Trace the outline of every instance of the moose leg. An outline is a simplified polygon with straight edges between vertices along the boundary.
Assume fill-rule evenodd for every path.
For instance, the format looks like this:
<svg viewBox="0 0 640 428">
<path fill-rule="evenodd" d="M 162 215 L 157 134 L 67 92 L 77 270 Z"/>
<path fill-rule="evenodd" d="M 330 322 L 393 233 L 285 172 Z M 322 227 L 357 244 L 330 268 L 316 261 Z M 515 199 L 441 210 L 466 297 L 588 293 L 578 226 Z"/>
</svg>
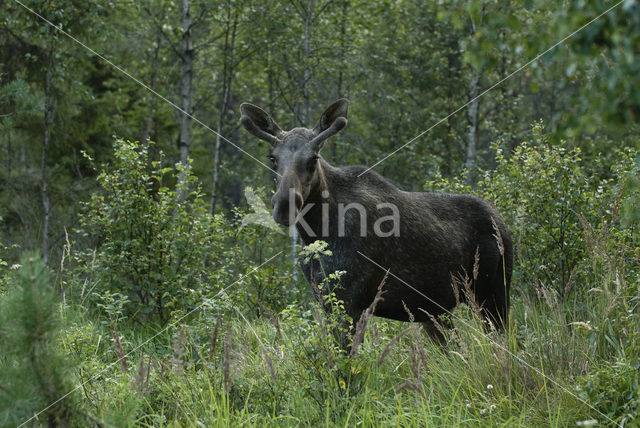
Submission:
<svg viewBox="0 0 640 428">
<path fill-rule="evenodd" d="M 485 327 L 490 328 L 489 324 L 493 325 L 498 331 L 503 331 L 507 322 L 508 310 L 508 292 L 504 284 L 504 280 L 502 274 L 495 275 L 487 281 L 484 290 L 476 295 L 476 300 L 481 309 L 480 310 L 485 322 Z"/>
<path fill-rule="evenodd" d="M 507 322 L 509 295 L 508 297 L 511 270 L 509 265 L 506 270 L 503 265 L 510 254 L 511 246 L 505 246 L 505 251 L 509 251 L 509 255 L 501 256 L 496 246 L 495 239 L 492 237 L 479 243 L 479 253 L 481 253 L 478 279 L 475 285 L 475 299 L 478 305 L 481 309 L 481 313 L 485 321 L 485 327 L 489 328 L 489 324 L 492 324 L 498 331 L 502 331 Z"/>
<path fill-rule="evenodd" d="M 494 294 L 487 297 L 481 304 L 481 312 L 486 322 L 490 322 L 498 331 L 503 331 L 507 321 L 507 306 L 506 299 L 499 289 Z"/>
<path fill-rule="evenodd" d="M 452 324 L 450 318 L 447 316 L 443 316 L 436 320 L 431 319 L 421 323 L 425 331 L 434 342 L 442 346 L 446 345 L 446 339 L 443 333 L 444 330 L 452 328 Z"/>
</svg>

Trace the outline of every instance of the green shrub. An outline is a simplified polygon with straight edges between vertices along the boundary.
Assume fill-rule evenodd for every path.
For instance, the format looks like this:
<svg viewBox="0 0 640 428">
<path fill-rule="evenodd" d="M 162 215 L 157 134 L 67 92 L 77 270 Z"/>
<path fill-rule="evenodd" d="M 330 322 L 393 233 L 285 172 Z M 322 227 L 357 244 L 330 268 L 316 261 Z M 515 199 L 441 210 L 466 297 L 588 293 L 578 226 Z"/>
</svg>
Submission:
<svg viewBox="0 0 640 428">
<path fill-rule="evenodd" d="M 232 265 L 239 261 L 233 246 L 228 247 L 225 242 L 232 234 L 233 228 L 222 215 L 210 216 L 202 194 L 189 170 L 180 171 L 180 167 L 164 167 L 162 160 L 149 162 L 147 147 L 138 143 L 117 139 L 114 144 L 114 162 L 98 175 L 99 192 L 94 193 L 81 216 L 79 233 L 94 240 L 95 250 L 76 253 L 79 264 L 78 277 L 84 277 L 80 294 L 87 294 L 111 317 L 153 317 L 165 324 L 173 311 L 188 309 L 199 303 L 203 294 L 209 294 L 233 275 Z M 181 203 L 179 196 L 180 190 L 171 186 L 179 173 L 184 173 L 194 190 L 187 189 L 187 199 Z"/>
<path fill-rule="evenodd" d="M 602 332 L 608 339 L 618 355 L 611 361 L 597 363 L 593 369 L 579 380 L 577 390 L 581 397 L 590 403 L 609 418 L 615 421 L 621 426 L 637 426 L 640 422 L 640 335 L 637 329 L 639 318 L 637 314 L 629 313 L 618 313 L 616 317 L 612 317 L 613 322 L 609 323 L 610 328 Z M 627 329 L 621 329 L 621 324 L 627 324 Z"/>
<path fill-rule="evenodd" d="M 496 166 L 494 170 L 484 172 L 475 188 L 465 183 L 464 177 L 446 178 L 437 173 L 435 178 L 425 183 L 425 190 L 439 192 L 474 193 L 493 203 L 507 222 L 515 246 L 515 262 L 514 283 L 521 287 L 530 287 L 537 290 L 541 285 L 557 294 L 562 300 L 576 286 L 586 291 L 594 270 L 599 268 L 595 262 L 604 257 L 608 263 L 620 259 L 613 254 L 637 246 L 639 234 L 632 224 L 638 215 L 637 205 L 640 162 L 637 152 L 631 149 L 615 154 L 616 163 L 610 167 L 609 176 L 605 178 L 591 177 L 582 162 L 580 150 L 551 145 L 543 131 L 542 123 L 533 125 L 534 142 L 524 142 L 511 153 L 505 153 L 498 146 L 494 146 Z"/>
<path fill-rule="evenodd" d="M 250 261 L 249 264 L 257 266 L 279 253 L 281 254 L 250 276 L 237 287 L 237 291 L 234 295 L 234 301 L 236 305 L 245 305 L 252 315 L 261 316 L 265 308 L 274 313 L 278 312 L 293 302 L 308 301 L 311 296 L 308 286 L 307 281 L 302 278 L 296 284 L 291 280 L 293 270 L 298 268 L 292 261 L 290 255 L 291 240 L 285 229 L 275 223 L 264 201 L 266 197 L 264 188 L 245 187 L 244 194 L 249 206 L 246 210 L 236 209 L 234 213 L 239 220 L 240 225 L 237 232 L 235 242 Z"/>
<path fill-rule="evenodd" d="M 546 286 L 564 296 L 572 284 L 581 283 L 586 274 L 584 233 L 581 225 L 580 216 L 592 223 L 597 223 L 604 207 L 604 192 L 584 170 L 581 164 L 580 150 L 551 146 L 543 133 L 541 124 L 536 124 L 533 129 L 535 140 L 534 144 L 522 143 L 508 158 L 500 149 L 496 149 L 496 169 L 485 174 L 479 184 L 483 194 L 493 201 L 509 225 L 514 243 L 518 266 L 516 279 L 540 280 Z"/>
</svg>

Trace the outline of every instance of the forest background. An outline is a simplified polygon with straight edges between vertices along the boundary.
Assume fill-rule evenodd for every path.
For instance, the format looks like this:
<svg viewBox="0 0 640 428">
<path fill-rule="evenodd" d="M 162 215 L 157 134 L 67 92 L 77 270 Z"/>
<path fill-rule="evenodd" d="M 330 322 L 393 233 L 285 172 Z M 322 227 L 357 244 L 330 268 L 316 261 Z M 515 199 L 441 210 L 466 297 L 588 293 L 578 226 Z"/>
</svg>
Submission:
<svg viewBox="0 0 640 428">
<path fill-rule="evenodd" d="M 632 0 L 391 1 L 310 0 L 0 1 L 0 226 L 2 249 L 0 353 L 0 425 L 15 426 L 37 414 L 29 423 L 125 425 L 238 423 L 314 424 L 497 425 L 637 424 L 640 417 L 637 370 L 640 366 L 638 195 L 640 191 L 640 2 Z M 503 336 L 479 334 L 472 307 L 457 314 L 462 320 L 452 334 L 453 357 L 402 324 L 376 320 L 358 356 L 344 356 L 325 332 L 336 319 L 318 313 L 307 284 L 292 260 L 292 239 L 245 219 L 273 192 L 273 174 L 268 166 L 268 146 L 239 128 L 239 104 L 246 101 L 263 107 L 285 128 L 314 125 L 323 109 L 339 97 L 350 99 L 348 128 L 327 144 L 322 154 L 332 165 L 373 165 L 400 146 L 412 142 L 374 168 L 405 190 L 467 192 L 484 196 L 500 209 L 512 230 L 517 249 L 511 329 Z M 45 408 L 71 390 L 69 397 Z"/>
</svg>

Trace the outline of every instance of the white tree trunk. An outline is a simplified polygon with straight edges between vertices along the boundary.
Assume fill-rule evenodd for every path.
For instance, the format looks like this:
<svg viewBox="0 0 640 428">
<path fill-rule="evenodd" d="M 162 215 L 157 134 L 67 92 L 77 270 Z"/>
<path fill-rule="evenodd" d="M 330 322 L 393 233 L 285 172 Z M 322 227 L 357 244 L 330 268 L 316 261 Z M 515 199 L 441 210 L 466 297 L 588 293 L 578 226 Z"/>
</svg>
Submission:
<svg viewBox="0 0 640 428">
<path fill-rule="evenodd" d="M 159 52 L 161 44 L 161 30 L 157 29 L 154 52 L 153 54 L 151 67 L 152 71 L 151 82 L 150 84 L 152 89 L 150 102 L 145 120 L 142 136 L 142 143 L 147 144 L 150 139 L 153 126 L 153 117 L 157 98 L 156 94 Z"/>
<path fill-rule="evenodd" d="M 193 50 L 191 34 L 190 0 L 182 0 L 181 14 L 182 18 L 181 22 L 182 32 L 181 50 L 182 68 L 181 91 L 182 108 L 183 112 L 180 113 L 180 134 L 179 139 L 180 161 L 185 169 L 189 169 L 189 162 L 191 138 L 192 91 L 193 71 Z M 179 175 L 180 201 L 186 200 L 187 189 L 186 174 L 182 173 Z"/>
<path fill-rule="evenodd" d="M 54 54 L 53 47 L 53 41 L 50 39 L 50 44 L 47 61 L 47 66 L 45 74 L 45 82 L 44 101 L 45 105 L 44 114 L 44 133 L 42 154 L 41 161 L 41 192 L 43 211 L 42 243 L 41 248 L 43 262 L 48 263 L 49 255 L 49 231 L 51 212 L 48 194 L 48 179 L 46 165 L 48 152 L 51 141 L 51 130 L 53 123 L 54 109 L 52 89 L 53 69 Z M 53 37 L 50 30 L 49 38 Z"/>
<path fill-rule="evenodd" d="M 214 162 L 211 203 L 210 208 L 210 213 L 214 214 L 218 191 L 217 190 L 219 178 L 221 135 L 223 126 L 224 118 L 229 108 L 230 95 L 233 76 L 234 62 L 234 49 L 237 25 L 238 21 L 238 15 L 234 11 L 233 24 L 231 21 L 231 4 L 227 3 L 227 24 L 225 32 L 223 71 L 223 82 L 220 112 L 218 119 L 216 140 L 214 152 Z"/>
<path fill-rule="evenodd" d="M 468 179 L 472 180 L 476 162 L 476 153 L 478 137 L 479 100 L 474 98 L 478 97 L 479 89 L 479 82 L 480 74 L 478 71 L 474 71 L 471 78 L 470 85 L 470 98 L 474 99 L 471 103 L 468 110 L 469 128 L 465 167 L 468 171 Z"/>
<path fill-rule="evenodd" d="M 313 18 L 314 8 L 314 0 L 308 0 L 307 7 L 304 16 L 303 63 L 303 79 L 301 87 L 302 91 L 302 107 L 300 113 L 300 118 L 304 126 L 310 126 L 308 121 L 310 102 L 310 98 L 308 90 L 308 84 L 310 77 L 309 61 L 310 57 L 311 23 Z M 294 284 L 297 284 L 298 280 L 297 257 L 297 246 L 299 238 L 298 230 L 295 226 L 292 230 L 292 247 L 291 256 L 294 266 L 292 277 Z"/>
</svg>

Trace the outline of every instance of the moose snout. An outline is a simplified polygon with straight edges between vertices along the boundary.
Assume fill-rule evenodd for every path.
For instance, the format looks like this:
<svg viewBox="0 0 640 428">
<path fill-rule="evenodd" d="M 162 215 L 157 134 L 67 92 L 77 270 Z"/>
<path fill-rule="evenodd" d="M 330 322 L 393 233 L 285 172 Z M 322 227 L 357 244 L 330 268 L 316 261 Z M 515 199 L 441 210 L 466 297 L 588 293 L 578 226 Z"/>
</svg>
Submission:
<svg viewBox="0 0 640 428">
<path fill-rule="evenodd" d="M 302 195 L 294 189 L 289 189 L 289 194 L 284 197 L 278 191 L 271 200 L 273 211 L 273 219 L 278 223 L 287 226 L 294 224 L 297 216 L 302 206 L 303 202 Z"/>
</svg>

